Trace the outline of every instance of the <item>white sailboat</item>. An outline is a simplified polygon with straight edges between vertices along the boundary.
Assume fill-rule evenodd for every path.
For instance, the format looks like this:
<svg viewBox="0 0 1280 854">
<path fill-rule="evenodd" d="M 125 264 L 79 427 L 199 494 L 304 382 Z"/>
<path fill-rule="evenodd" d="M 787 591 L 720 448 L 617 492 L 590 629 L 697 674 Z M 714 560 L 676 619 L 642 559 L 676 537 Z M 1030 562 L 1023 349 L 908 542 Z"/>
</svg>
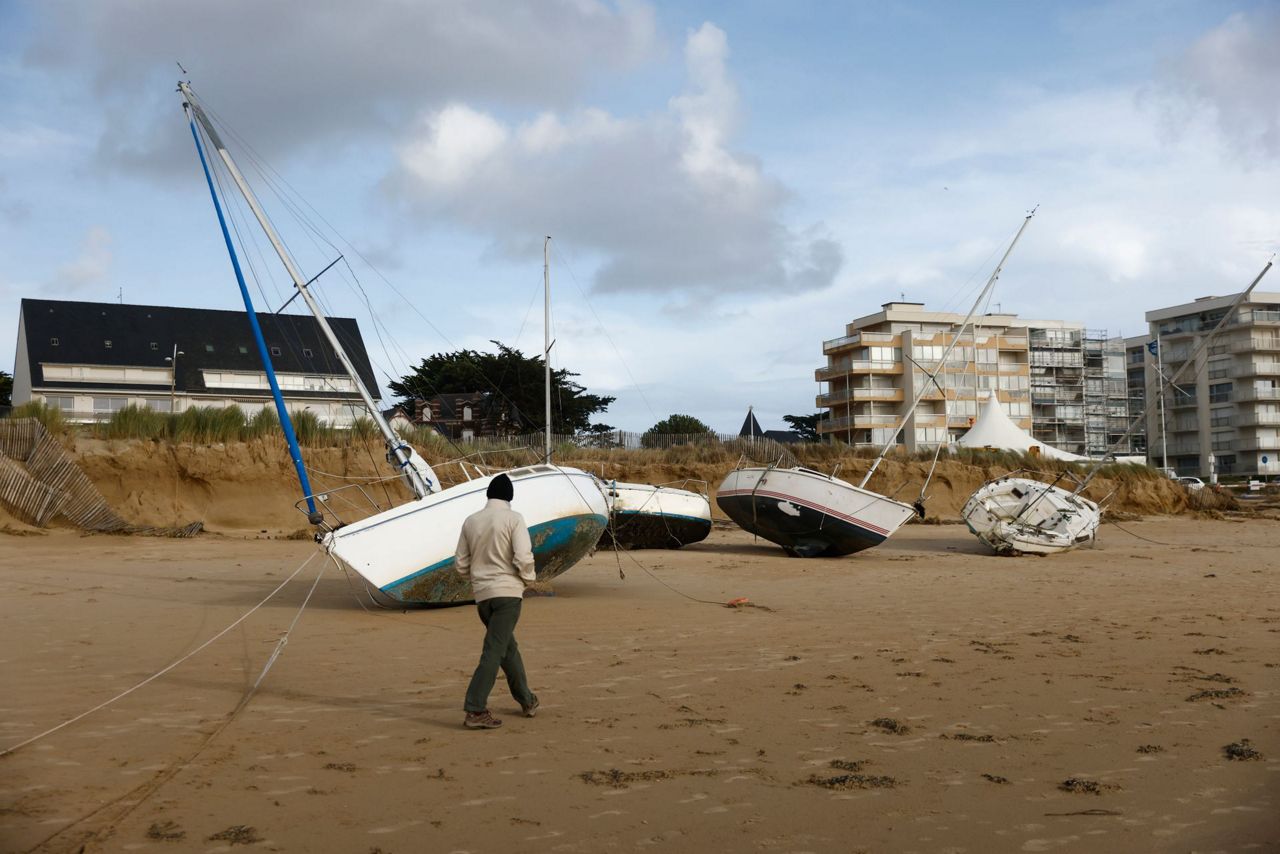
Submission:
<svg viewBox="0 0 1280 854">
<path fill-rule="evenodd" d="M 454 554 L 463 519 L 484 506 L 487 486 L 495 474 L 461 464 L 468 481 L 443 489 L 430 465 L 396 433 L 384 417 L 308 288 L 309 284 L 290 255 L 187 82 L 177 85 L 231 259 L 299 478 L 309 521 L 316 526 L 320 547 L 386 595 L 403 603 L 436 604 L 470 601 L 471 586 L 453 571 Z M 408 502 L 344 525 L 331 508 L 341 503 L 335 493 L 313 493 L 256 317 L 205 154 L 202 131 L 272 245 L 295 286 L 361 396 L 386 443 L 388 460 L 414 497 Z M 576 468 L 555 466 L 550 460 L 550 391 L 547 387 L 547 459 L 540 464 L 508 471 L 516 489 L 512 507 L 524 516 L 529 525 L 538 579 L 546 580 L 561 574 L 593 550 L 607 523 L 608 505 L 595 477 Z"/>
<path fill-rule="evenodd" d="M 609 528 L 602 538 L 602 544 L 611 541 L 619 547 L 633 549 L 660 548 L 677 548 L 704 540 L 709 535 L 712 525 L 710 503 L 706 495 L 671 485 L 655 485 L 613 481 L 606 481 L 606 494 L 610 500 L 611 515 Z"/>
<path fill-rule="evenodd" d="M 1101 520 L 1100 507 L 1092 501 L 1054 485 L 1029 478 L 1007 476 L 987 482 L 970 496 L 960 514 L 971 532 L 998 554 L 1008 555 L 1027 554 L 1045 555 L 1067 550 L 1093 542 Z"/>
<path fill-rule="evenodd" d="M 857 485 L 805 467 L 740 466 L 728 475 L 717 491 L 716 502 L 733 521 L 746 530 L 781 546 L 789 555 L 803 557 L 847 555 L 879 545 L 899 530 L 914 515 L 924 516 L 922 505 L 901 502 L 866 488 L 868 482 L 897 439 L 897 435 L 907 423 L 992 287 L 1035 212 L 1029 213 L 939 361 L 894 429 L 864 478 Z"/>
</svg>

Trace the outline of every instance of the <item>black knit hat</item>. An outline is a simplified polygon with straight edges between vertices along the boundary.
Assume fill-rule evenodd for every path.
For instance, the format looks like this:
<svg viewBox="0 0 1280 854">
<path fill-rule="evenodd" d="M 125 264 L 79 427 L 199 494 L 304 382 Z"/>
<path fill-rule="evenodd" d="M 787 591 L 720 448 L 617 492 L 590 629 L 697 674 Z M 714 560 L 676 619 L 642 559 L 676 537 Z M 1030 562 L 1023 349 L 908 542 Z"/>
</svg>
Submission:
<svg viewBox="0 0 1280 854">
<path fill-rule="evenodd" d="M 486 496 L 491 499 L 500 499 L 508 502 L 512 500 L 514 493 L 512 481 L 506 474 L 500 474 L 492 480 L 488 486 Z"/>
</svg>

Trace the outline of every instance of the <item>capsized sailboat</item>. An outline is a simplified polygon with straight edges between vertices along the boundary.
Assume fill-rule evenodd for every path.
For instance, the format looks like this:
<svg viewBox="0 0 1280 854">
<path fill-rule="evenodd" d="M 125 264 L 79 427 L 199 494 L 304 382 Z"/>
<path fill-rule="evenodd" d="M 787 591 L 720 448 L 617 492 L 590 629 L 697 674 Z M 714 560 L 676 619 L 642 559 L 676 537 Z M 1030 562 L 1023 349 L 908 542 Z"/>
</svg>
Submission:
<svg viewBox="0 0 1280 854">
<path fill-rule="evenodd" d="M 914 515 L 924 516 L 922 500 L 910 505 L 866 488 L 868 483 L 904 428 L 997 280 L 1004 265 L 1036 211 L 1030 211 L 933 370 L 921 386 L 861 482 L 857 485 L 803 466 L 737 466 L 717 489 L 716 502 L 733 521 L 749 532 L 780 545 L 789 555 L 801 557 L 844 556 L 879 545 L 899 530 Z"/>
<path fill-rule="evenodd" d="M 483 507 L 488 483 L 495 474 L 460 465 L 468 481 L 443 489 L 433 469 L 387 422 L 308 288 L 309 284 L 290 255 L 188 83 L 180 81 L 178 89 L 252 329 L 304 497 L 299 503 L 316 529 L 320 547 L 386 595 L 403 603 L 428 604 L 465 602 L 472 598 L 471 586 L 453 571 L 454 552 L 464 518 Z M 206 155 L 206 138 L 262 229 L 358 392 L 386 442 L 388 462 L 414 497 L 410 501 L 345 524 L 335 509 L 347 499 L 335 490 L 323 494 L 313 491 L 255 312 Z M 578 469 L 553 465 L 548 458 L 543 464 L 507 471 L 516 486 L 512 507 L 523 514 L 529 526 L 538 578 L 545 581 L 563 573 L 592 551 L 607 523 L 609 507 L 595 477 Z"/>
</svg>

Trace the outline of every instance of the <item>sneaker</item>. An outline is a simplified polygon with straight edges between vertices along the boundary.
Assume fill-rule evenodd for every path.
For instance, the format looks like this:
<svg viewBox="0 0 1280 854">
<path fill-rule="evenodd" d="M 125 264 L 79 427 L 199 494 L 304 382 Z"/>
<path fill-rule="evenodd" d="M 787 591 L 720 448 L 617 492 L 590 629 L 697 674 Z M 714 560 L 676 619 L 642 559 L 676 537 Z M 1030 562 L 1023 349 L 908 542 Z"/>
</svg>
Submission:
<svg viewBox="0 0 1280 854">
<path fill-rule="evenodd" d="M 502 721 L 493 717 L 488 709 L 478 712 L 467 712 L 464 721 L 464 726 L 469 729 L 495 729 L 502 726 Z"/>
<path fill-rule="evenodd" d="M 530 718 L 534 718 L 539 707 L 540 703 L 536 695 L 534 695 L 531 703 L 528 706 L 522 705 L 522 711 L 525 717 Z"/>
</svg>

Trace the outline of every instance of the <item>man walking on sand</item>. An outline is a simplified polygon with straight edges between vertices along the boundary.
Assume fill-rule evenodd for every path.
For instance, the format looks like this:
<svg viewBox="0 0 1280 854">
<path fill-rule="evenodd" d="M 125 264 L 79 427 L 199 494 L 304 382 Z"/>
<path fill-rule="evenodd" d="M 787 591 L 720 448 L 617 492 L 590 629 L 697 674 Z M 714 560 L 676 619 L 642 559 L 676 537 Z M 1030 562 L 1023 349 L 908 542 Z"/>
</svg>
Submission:
<svg viewBox="0 0 1280 854">
<path fill-rule="evenodd" d="M 524 518 L 509 506 L 514 494 L 512 481 L 506 474 L 499 474 L 488 485 L 486 507 L 465 519 L 457 546 L 455 568 L 460 575 L 470 578 L 479 615 L 486 628 L 481 656 L 466 693 L 464 726 L 471 729 L 495 729 L 503 724 L 488 711 L 487 701 L 500 667 L 505 675 L 510 692 L 526 717 L 534 717 L 539 705 L 538 697 L 530 691 L 514 633 L 520 614 L 524 589 L 536 580 L 532 546 Z"/>
</svg>

